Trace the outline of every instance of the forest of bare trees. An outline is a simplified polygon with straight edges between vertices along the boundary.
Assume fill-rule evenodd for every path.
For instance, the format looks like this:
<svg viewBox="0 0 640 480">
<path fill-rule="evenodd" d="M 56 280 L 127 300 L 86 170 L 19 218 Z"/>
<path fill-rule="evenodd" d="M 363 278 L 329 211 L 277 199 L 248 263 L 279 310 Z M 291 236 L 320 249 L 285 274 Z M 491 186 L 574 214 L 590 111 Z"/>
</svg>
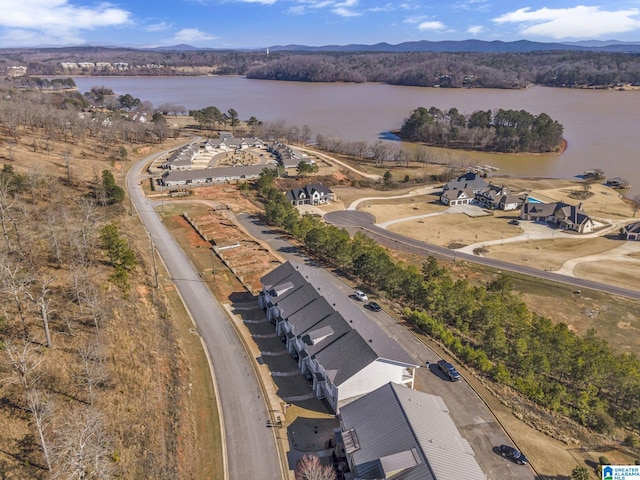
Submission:
<svg viewBox="0 0 640 480">
<path fill-rule="evenodd" d="M 129 219 L 122 189 L 115 184 L 116 162 L 124 161 L 122 151 L 160 142 L 157 125 L 134 122 L 121 113 L 103 111 L 90 113 L 80 111 L 77 93 L 46 94 L 3 89 L 0 99 L 0 143 L 2 154 L 0 173 L 0 418 L 0 470 L 4 479 L 41 479 L 180 478 L 175 433 L 193 428 L 179 419 L 188 411 L 178 383 L 173 380 L 185 366 L 172 335 L 172 323 L 150 282 L 148 260 L 133 249 L 135 229 Z"/>
</svg>

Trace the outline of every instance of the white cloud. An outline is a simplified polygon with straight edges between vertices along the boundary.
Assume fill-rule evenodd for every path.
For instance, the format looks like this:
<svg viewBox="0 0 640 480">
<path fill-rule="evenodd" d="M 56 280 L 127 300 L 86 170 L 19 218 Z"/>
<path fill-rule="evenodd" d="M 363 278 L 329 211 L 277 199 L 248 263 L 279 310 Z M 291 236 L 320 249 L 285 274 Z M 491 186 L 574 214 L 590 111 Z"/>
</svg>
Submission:
<svg viewBox="0 0 640 480">
<path fill-rule="evenodd" d="M 171 41 L 178 43 L 198 43 L 213 40 L 218 38 L 196 28 L 186 28 L 177 32 Z"/>
<path fill-rule="evenodd" d="M 163 21 L 155 24 L 150 24 L 146 26 L 145 30 L 148 32 L 156 32 L 168 30 L 172 28 L 173 27 L 173 23 L 168 23 Z"/>
<path fill-rule="evenodd" d="M 576 38 L 597 38 L 603 36 L 628 32 L 640 29 L 640 11 L 635 8 L 624 10 L 611 11 L 603 10 L 597 6 L 578 6 L 570 8 L 558 9 L 543 8 L 536 10 L 532 10 L 528 7 L 504 14 L 492 20 L 498 24 L 511 23 L 521 24 L 520 33 L 533 36 L 550 37 L 555 39 Z"/>
<path fill-rule="evenodd" d="M 410 24 L 416 24 L 421 23 L 427 21 L 430 17 L 426 15 L 422 15 L 418 16 L 408 17 L 403 20 L 403 23 Z"/>
<path fill-rule="evenodd" d="M 4 28 L 0 37 L 2 43 L 8 45 L 25 45 L 83 43 L 81 32 L 106 27 L 115 27 L 131 23 L 131 13 L 108 3 L 100 3 L 93 5 L 74 5 L 65 0 L 0 0 L 0 28 Z"/>
<path fill-rule="evenodd" d="M 272 5 L 276 3 L 278 1 L 276 0 L 236 0 L 237 2 L 244 3 L 256 3 L 266 5 Z"/>
<path fill-rule="evenodd" d="M 472 34 L 470 35 L 476 36 L 484 31 L 484 27 L 479 25 L 473 25 L 475 26 L 471 26 L 467 29 L 467 33 Z"/>
<path fill-rule="evenodd" d="M 418 29 L 422 31 L 438 31 L 443 30 L 446 28 L 444 24 L 439 21 L 425 21 L 427 22 L 423 22 L 418 25 Z"/>
<path fill-rule="evenodd" d="M 453 8 L 457 8 L 470 11 L 487 11 L 490 6 L 487 0 L 464 0 L 455 4 Z"/>
</svg>

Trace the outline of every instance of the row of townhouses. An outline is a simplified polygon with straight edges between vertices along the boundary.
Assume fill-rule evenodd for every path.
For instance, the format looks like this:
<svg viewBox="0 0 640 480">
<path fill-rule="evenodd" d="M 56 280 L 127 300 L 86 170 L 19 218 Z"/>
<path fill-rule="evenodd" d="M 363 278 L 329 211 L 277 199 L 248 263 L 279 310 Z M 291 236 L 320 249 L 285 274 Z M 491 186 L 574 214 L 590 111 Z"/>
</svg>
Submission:
<svg viewBox="0 0 640 480">
<path fill-rule="evenodd" d="M 461 478 L 468 480 L 487 480 L 478 464 L 471 446 L 459 433 L 442 398 L 414 390 L 415 369 L 420 366 L 351 300 L 334 286 L 324 270 L 288 261 L 263 277 L 259 303 L 300 370 L 308 379 L 317 398 L 324 400 L 338 415 L 341 427 L 335 431 L 334 452 L 339 462 L 342 478 L 348 479 L 431 480 Z"/>
<path fill-rule="evenodd" d="M 348 401 L 363 395 L 391 381 L 413 387 L 415 369 L 419 367 L 412 358 L 357 306 L 334 286 L 322 270 L 298 263 L 286 262 L 261 278 L 262 290 L 259 296 L 259 304 L 266 312 L 267 319 L 274 324 L 276 333 L 286 345 L 289 353 L 297 362 L 299 370 L 309 379 L 316 397 L 325 400 L 336 413 Z"/>
<path fill-rule="evenodd" d="M 194 163 L 202 153 L 211 154 L 252 149 L 266 150 L 274 154 L 278 163 L 285 168 L 296 167 L 305 157 L 300 153 L 283 144 L 264 141 L 256 137 L 249 138 L 241 137 L 234 137 L 221 134 L 220 138 L 207 140 L 201 144 L 195 142 L 175 150 L 167 160 L 162 163 L 161 168 L 167 170 L 158 182 L 160 187 L 171 188 L 178 188 L 204 186 L 216 183 L 256 179 L 265 168 L 272 168 L 276 166 L 275 162 L 267 162 L 256 165 L 225 167 L 215 167 L 216 162 L 213 158 L 205 168 L 193 168 Z M 321 192 L 318 203 L 322 203 L 323 196 Z"/>
</svg>

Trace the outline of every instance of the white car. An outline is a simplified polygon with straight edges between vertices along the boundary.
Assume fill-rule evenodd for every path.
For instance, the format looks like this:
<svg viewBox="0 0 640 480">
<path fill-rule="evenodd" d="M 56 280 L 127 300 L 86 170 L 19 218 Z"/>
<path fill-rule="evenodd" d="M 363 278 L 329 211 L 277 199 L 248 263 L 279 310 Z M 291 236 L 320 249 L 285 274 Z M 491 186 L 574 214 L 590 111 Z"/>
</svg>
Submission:
<svg viewBox="0 0 640 480">
<path fill-rule="evenodd" d="M 368 298 L 366 294 L 360 290 L 356 290 L 354 294 L 357 300 L 362 301 L 364 301 L 363 302 L 368 300 Z"/>
</svg>

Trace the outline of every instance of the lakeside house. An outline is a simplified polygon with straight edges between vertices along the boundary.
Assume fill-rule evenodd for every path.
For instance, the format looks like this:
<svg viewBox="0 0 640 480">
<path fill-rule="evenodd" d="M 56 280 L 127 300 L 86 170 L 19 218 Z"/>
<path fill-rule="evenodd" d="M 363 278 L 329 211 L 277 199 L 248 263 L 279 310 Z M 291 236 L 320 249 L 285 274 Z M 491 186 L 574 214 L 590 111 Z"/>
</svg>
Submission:
<svg viewBox="0 0 640 480">
<path fill-rule="evenodd" d="M 513 194 L 508 187 L 496 185 L 487 182 L 475 172 L 468 172 L 451 181 L 444 185 L 443 190 L 440 196 L 440 202 L 449 206 L 476 204 L 483 208 L 510 211 L 519 209 L 523 203 L 523 197 Z"/>
<path fill-rule="evenodd" d="M 594 232 L 595 227 L 595 223 L 582 209 L 582 203 L 576 206 L 567 204 L 563 202 L 543 203 L 534 202 L 527 199 L 523 204 L 521 208 L 519 217 L 523 220 L 528 220 L 536 222 L 545 222 L 553 224 L 562 229 L 574 231 L 581 234 Z"/>
<path fill-rule="evenodd" d="M 453 479 L 476 480 L 486 480 L 469 443 L 461 435 L 450 416 L 448 408 L 441 397 L 413 390 L 394 383 L 388 383 L 342 407 L 339 414 L 340 428 L 336 433 L 336 445 L 334 453 L 338 459 L 345 459 L 347 468 L 342 472 L 345 479 L 431 480 L 449 480 Z"/>
<path fill-rule="evenodd" d="M 389 382 L 394 382 L 413 388 L 416 368 L 420 366 L 348 297 L 336 288 L 323 270 L 298 263 L 286 262 L 262 277 L 262 290 L 259 295 L 259 305 L 265 310 L 267 318 L 275 327 L 275 332 L 286 346 L 289 353 L 297 362 L 299 369 L 309 381 L 316 398 L 324 400 L 335 413 L 351 401 Z"/>
</svg>

